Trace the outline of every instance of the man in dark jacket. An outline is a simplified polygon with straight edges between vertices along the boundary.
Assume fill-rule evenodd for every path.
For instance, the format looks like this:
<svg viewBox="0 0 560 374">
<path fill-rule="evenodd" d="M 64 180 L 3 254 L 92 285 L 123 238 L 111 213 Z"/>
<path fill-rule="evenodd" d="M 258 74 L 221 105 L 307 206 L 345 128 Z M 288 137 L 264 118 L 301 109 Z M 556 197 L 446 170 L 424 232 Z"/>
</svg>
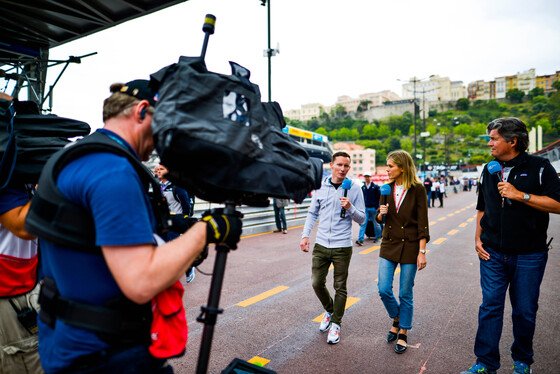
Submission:
<svg viewBox="0 0 560 374">
<path fill-rule="evenodd" d="M 374 229 L 374 242 L 381 238 L 381 228 L 374 218 L 377 213 L 377 209 L 379 208 L 380 195 L 380 187 L 375 183 L 371 182 L 371 175 L 367 172 L 364 176 L 365 182 L 361 187 L 364 197 L 366 220 L 360 225 L 359 236 L 356 242 L 359 246 L 363 246 L 366 229 L 369 222 L 372 222 Z"/>
<path fill-rule="evenodd" d="M 512 308 L 513 335 L 514 341 L 511 347 L 514 373 L 530 373 L 530 366 L 533 362 L 533 341 L 540 286 L 545 270 L 548 254 L 547 231 L 550 213 L 560 213 L 560 182 L 556 172 L 548 160 L 527 154 L 528 136 L 526 125 L 518 118 L 502 118 L 492 121 L 487 128 L 492 155 L 502 165 L 502 171 L 496 175 L 490 174 L 487 167 L 482 172 L 477 207 L 477 228 L 475 238 L 475 249 L 480 259 L 480 272 L 483 301 L 479 311 L 479 324 L 474 347 L 477 363 L 464 373 L 496 373 L 500 365 L 499 342 L 503 325 L 504 304 L 508 286 Z"/>
</svg>

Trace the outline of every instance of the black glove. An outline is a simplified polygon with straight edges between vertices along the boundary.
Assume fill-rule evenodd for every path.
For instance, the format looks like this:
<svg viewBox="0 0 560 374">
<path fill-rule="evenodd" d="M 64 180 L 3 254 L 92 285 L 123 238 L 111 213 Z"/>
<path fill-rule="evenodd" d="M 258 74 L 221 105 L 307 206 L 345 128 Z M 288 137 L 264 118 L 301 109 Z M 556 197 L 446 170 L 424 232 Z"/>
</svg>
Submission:
<svg viewBox="0 0 560 374">
<path fill-rule="evenodd" d="M 204 212 L 202 220 L 207 223 L 207 244 L 214 243 L 225 243 L 230 249 L 237 249 L 237 244 L 240 239 L 242 228 L 242 220 L 241 222 L 242 214 L 236 210 L 233 215 L 229 214 L 224 214 L 222 207 L 217 209 L 214 209 Z"/>
</svg>

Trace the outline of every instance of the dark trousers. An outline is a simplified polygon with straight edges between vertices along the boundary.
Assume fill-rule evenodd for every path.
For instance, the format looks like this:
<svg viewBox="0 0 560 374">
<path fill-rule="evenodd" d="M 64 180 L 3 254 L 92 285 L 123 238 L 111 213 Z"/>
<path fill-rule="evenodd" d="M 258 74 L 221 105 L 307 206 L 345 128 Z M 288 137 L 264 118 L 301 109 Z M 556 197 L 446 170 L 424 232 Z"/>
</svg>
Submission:
<svg viewBox="0 0 560 374">
<path fill-rule="evenodd" d="M 331 321 L 336 324 L 341 325 L 342 318 L 344 313 L 347 297 L 347 286 L 348 270 L 352 254 L 352 247 L 332 248 L 327 248 L 316 243 L 313 249 L 312 264 L 312 286 L 324 309 L 328 312 L 333 314 Z M 326 279 L 331 263 L 334 267 L 333 274 L 333 287 L 335 291 L 334 301 L 326 286 Z"/>
</svg>

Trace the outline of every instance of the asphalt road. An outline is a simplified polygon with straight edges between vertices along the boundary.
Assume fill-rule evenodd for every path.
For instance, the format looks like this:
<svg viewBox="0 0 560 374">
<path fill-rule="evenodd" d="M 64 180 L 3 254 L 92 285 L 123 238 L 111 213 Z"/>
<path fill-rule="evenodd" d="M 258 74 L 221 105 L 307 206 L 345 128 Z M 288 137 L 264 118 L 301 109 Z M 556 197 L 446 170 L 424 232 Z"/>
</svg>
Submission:
<svg viewBox="0 0 560 374">
<path fill-rule="evenodd" d="M 335 345 L 327 345 L 326 334 L 319 332 L 317 318 L 324 312 L 311 287 L 311 253 L 303 253 L 299 248 L 302 227 L 290 228 L 288 234 L 268 233 L 242 238 L 238 249 L 229 253 L 219 306 L 225 310 L 217 319 L 207 373 L 220 373 L 234 358 L 261 363 L 266 368 L 282 373 L 458 373 L 475 363 L 473 347 L 477 324 L 478 307 L 481 302 L 478 259 L 474 250 L 475 214 L 475 190 L 451 195 L 444 200 L 444 208 L 430 208 L 429 213 L 431 240 L 428 244 L 427 268 L 417 273 L 414 291 L 415 311 L 412 330 L 408 334 L 408 350 L 402 355 L 396 355 L 393 344 L 386 343 L 385 338 L 392 322 L 380 301 L 377 290 L 378 246 L 368 239 L 361 248 L 355 245 L 348 282 L 348 302 L 341 329 L 341 342 Z M 560 373 L 560 346 L 556 333 L 560 330 L 558 285 L 560 281 L 560 216 L 552 214 L 548 234 L 554 238 L 541 291 L 534 345 L 535 353 L 534 373 Z M 207 305 L 211 278 L 198 271 L 194 281 L 185 286 L 185 302 L 189 324 L 189 339 L 185 356 L 171 360 L 176 373 L 195 373 L 204 326 L 196 320 L 201 306 Z M 511 309 L 507 303 L 501 344 L 502 367 L 497 373 L 511 373 L 512 361 L 508 349 L 512 342 Z M 203 272 L 212 273 L 216 251 L 211 247 L 209 257 L 199 268 Z M 326 280 L 332 293 L 332 270 Z M 359 226 L 354 223 L 354 242 L 357 238 Z"/>
</svg>

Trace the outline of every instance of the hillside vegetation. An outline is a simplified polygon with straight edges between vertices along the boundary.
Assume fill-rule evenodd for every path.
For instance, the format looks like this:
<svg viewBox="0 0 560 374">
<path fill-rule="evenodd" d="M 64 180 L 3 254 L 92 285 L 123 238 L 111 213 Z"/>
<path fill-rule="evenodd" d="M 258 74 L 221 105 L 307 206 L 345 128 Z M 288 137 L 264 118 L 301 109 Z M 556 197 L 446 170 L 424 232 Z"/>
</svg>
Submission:
<svg viewBox="0 0 560 374">
<path fill-rule="evenodd" d="M 555 91 L 546 98 L 540 88 L 534 88 L 526 98 L 522 91 L 515 89 L 507 92 L 507 103 L 499 103 L 495 100 L 477 100 L 472 102 L 467 99 L 459 99 L 455 105 L 456 109 L 443 112 L 431 111 L 425 114 L 425 120 L 422 114 L 417 116 L 417 153 L 421 162 L 436 164 L 451 163 L 480 164 L 492 160 L 487 146 L 486 127 L 489 122 L 499 117 L 518 117 L 528 125 L 529 130 L 540 125 L 543 130 L 543 147 L 560 138 L 560 80 L 553 84 Z M 288 125 L 309 130 L 328 136 L 333 143 L 340 141 L 352 142 L 376 150 L 376 163 L 384 163 L 389 152 L 398 149 L 404 149 L 412 154 L 414 149 L 414 119 L 412 113 L 406 112 L 401 116 L 391 116 L 371 123 L 362 119 L 359 113 L 347 115 L 344 107 L 339 106 L 330 113 L 322 113 L 320 117 L 306 122 L 287 120 Z M 426 131 L 430 133 L 429 137 L 421 138 L 420 133 Z M 424 156 L 424 140 L 425 142 L 425 159 Z"/>
</svg>

